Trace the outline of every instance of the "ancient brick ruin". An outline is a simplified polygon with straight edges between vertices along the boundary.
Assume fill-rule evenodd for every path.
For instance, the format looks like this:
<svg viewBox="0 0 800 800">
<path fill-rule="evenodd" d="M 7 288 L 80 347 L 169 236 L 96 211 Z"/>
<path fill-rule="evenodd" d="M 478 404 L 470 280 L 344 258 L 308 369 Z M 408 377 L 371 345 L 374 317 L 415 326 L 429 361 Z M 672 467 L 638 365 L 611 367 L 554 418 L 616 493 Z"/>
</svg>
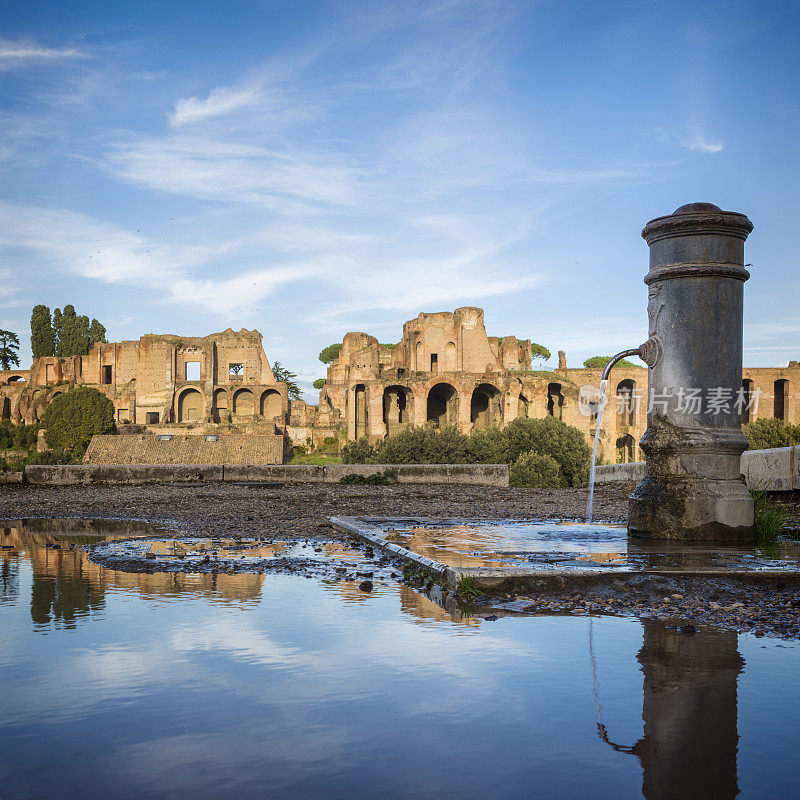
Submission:
<svg viewBox="0 0 800 800">
<path fill-rule="evenodd" d="M 275 380 L 258 331 L 226 331 L 198 338 L 147 334 L 138 340 L 96 345 L 88 356 L 37 358 L 29 370 L 0 371 L 0 413 L 15 422 L 36 423 L 53 398 L 75 386 L 86 385 L 98 389 L 113 401 L 119 430 L 132 436 L 185 435 L 234 435 L 285 436 L 292 444 L 315 447 L 332 438 L 340 444 L 366 435 L 373 443 L 410 425 L 455 426 L 464 433 L 487 427 L 502 427 L 518 417 L 542 418 L 550 414 L 581 430 L 591 443 L 595 420 L 586 411 L 591 392 L 599 388 L 601 369 L 568 368 L 562 352 L 556 370 L 531 369 L 531 340 L 487 335 L 481 308 L 467 307 L 450 312 L 424 313 L 404 324 L 401 342 L 392 347 L 363 332 L 346 333 L 338 358 L 330 364 L 317 406 L 288 399 L 286 385 Z M 647 368 L 619 366 L 613 370 L 609 390 L 611 406 L 604 414 L 601 447 L 606 462 L 640 460 L 638 443 L 646 427 Z M 794 424 L 800 421 L 800 366 L 794 361 L 786 368 L 744 368 L 743 387 L 750 394 L 760 393 L 758 412 L 744 411 L 743 421 L 773 416 Z M 95 458 L 106 463 L 115 455 L 95 453 Z M 145 443 L 137 449 L 156 447 Z"/>
</svg>

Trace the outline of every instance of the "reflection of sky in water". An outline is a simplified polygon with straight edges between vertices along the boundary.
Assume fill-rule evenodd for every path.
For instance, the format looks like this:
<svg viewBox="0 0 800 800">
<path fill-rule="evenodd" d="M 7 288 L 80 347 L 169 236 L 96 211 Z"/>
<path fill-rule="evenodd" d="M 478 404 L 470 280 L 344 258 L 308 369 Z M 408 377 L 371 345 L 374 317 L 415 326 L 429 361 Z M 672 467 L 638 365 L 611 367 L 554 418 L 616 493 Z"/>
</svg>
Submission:
<svg viewBox="0 0 800 800">
<path fill-rule="evenodd" d="M 796 569 L 800 563 L 800 542 L 788 541 L 761 547 L 743 545 L 724 547 L 717 545 L 660 542 L 629 538 L 625 525 L 566 521 L 526 521 L 478 521 L 444 523 L 407 521 L 381 524 L 389 540 L 438 562 L 457 569 L 499 569 L 504 567 L 546 569 L 591 569 L 597 567 L 633 570 L 642 568 L 677 569 Z"/>
<path fill-rule="evenodd" d="M 796 749 L 800 690 L 795 679 L 800 663 L 799 646 L 731 634 L 684 636 L 654 623 L 608 618 L 591 622 L 585 618 L 511 618 L 465 625 L 408 588 L 390 582 L 365 595 L 355 585 L 290 576 L 216 576 L 224 582 L 170 583 L 176 576 L 114 574 L 63 554 L 25 555 L 0 551 L 6 577 L 0 616 L 0 735 L 0 768 L 4 796 L 13 797 L 434 797 L 637 797 L 641 790 L 644 770 L 662 789 L 686 769 L 673 754 L 685 754 L 700 730 L 703 757 L 731 767 L 725 780 L 716 772 L 717 785 L 738 785 L 744 796 L 794 796 L 797 772 L 786 754 Z M 49 580 L 57 597 L 65 580 L 85 580 L 98 602 L 74 616 L 73 626 L 35 624 L 30 613 L 35 584 Z M 597 701 L 609 739 L 628 745 L 645 740 L 642 757 L 612 750 L 597 734 Z M 662 708 L 664 725 L 648 716 L 647 708 Z M 646 706 L 643 680 L 656 690 Z M 710 691 L 716 704 L 701 703 Z"/>
</svg>

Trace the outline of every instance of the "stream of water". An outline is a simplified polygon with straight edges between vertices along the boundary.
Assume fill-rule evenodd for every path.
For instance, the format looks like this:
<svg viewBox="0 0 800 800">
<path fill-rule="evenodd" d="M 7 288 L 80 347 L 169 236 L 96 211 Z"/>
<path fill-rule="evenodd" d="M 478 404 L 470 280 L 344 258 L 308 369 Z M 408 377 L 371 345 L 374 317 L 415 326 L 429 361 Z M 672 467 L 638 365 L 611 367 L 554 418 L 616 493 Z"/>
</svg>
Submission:
<svg viewBox="0 0 800 800">
<path fill-rule="evenodd" d="M 589 493 L 586 516 L 586 522 L 591 523 L 593 520 L 593 500 L 595 481 L 596 460 L 604 408 L 606 400 L 605 394 L 608 381 L 603 379 L 600 384 L 600 394 L 599 407 L 597 413 L 597 419 L 591 459 L 589 482 Z"/>
</svg>

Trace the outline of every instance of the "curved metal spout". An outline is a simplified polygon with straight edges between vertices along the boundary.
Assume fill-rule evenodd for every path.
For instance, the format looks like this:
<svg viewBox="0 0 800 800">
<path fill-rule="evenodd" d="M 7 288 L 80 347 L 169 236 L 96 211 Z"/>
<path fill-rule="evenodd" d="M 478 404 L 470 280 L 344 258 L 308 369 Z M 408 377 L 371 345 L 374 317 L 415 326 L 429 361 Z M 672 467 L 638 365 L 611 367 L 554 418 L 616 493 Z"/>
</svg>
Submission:
<svg viewBox="0 0 800 800">
<path fill-rule="evenodd" d="M 606 381 L 608 378 L 611 370 L 618 361 L 628 356 L 634 356 L 641 357 L 642 346 L 635 348 L 622 351 L 612 357 L 605 366 L 601 374 L 601 381 Z"/>
</svg>

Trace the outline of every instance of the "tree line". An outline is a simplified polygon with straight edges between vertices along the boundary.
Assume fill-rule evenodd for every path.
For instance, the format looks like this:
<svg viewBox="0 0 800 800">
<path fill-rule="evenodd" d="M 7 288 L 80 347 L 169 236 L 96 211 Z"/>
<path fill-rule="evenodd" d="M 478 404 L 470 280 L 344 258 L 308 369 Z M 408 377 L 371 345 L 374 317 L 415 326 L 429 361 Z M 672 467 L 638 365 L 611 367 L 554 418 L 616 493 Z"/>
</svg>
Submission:
<svg viewBox="0 0 800 800">
<path fill-rule="evenodd" d="M 44 305 L 38 305 L 33 308 L 31 318 L 31 350 L 34 358 L 47 357 L 67 357 L 88 354 L 96 343 L 106 343 L 106 329 L 98 320 L 82 315 L 77 315 L 74 306 L 66 305 L 63 309 L 55 308 L 51 316 L 50 309 Z"/>
</svg>

